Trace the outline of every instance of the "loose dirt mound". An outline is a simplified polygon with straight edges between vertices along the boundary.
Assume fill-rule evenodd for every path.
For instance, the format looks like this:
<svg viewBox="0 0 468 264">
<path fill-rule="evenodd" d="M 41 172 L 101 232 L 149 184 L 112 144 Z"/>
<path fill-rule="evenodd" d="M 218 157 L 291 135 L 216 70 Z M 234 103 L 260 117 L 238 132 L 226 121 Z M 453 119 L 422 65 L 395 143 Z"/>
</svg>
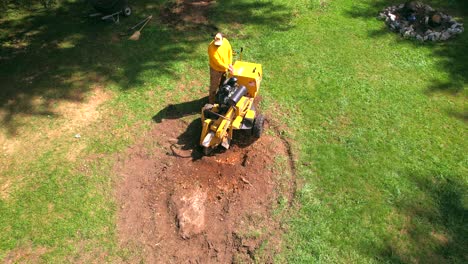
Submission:
<svg viewBox="0 0 468 264">
<path fill-rule="evenodd" d="M 115 170 L 122 178 L 117 191 L 117 198 L 120 204 L 118 227 L 120 242 L 123 247 L 132 249 L 133 253 L 129 262 L 162 263 L 231 263 L 259 261 L 263 263 L 272 261 L 272 256 L 278 251 L 281 232 L 281 228 L 278 220 L 286 201 L 291 200 L 294 187 L 287 147 L 279 137 L 267 135 L 249 145 L 243 144 L 249 139 L 245 135 L 236 138 L 232 147 L 228 151 L 208 157 L 202 157 L 197 148 L 198 139 L 201 127 L 200 118 L 188 123 L 181 119 L 163 120 L 140 142 L 128 150 Z"/>
</svg>

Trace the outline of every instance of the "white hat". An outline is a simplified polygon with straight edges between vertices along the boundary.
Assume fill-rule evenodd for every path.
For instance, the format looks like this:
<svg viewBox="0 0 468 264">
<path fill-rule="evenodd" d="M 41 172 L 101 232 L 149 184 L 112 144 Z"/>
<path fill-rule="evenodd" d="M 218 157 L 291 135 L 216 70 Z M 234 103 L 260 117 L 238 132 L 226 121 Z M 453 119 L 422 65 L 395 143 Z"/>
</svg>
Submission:
<svg viewBox="0 0 468 264">
<path fill-rule="evenodd" d="M 214 45 L 219 46 L 221 46 L 223 42 L 223 37 L 221 33 L 217 33 L 214 38 Z"/>
</svg>

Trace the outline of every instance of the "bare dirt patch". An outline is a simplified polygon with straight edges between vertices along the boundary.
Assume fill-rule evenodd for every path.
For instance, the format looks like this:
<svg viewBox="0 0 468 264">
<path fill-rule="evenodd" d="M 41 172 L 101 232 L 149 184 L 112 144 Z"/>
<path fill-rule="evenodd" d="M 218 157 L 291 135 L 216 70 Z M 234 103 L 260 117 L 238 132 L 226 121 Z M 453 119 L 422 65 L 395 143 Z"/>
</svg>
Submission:
<svg viewBox="0 0 468 264">
<path fill-rule="evenodd" d="M 16 249 L 9 252 L 7 256 L 3 259 L 3 263 L 9 264 L 16 263 L 37 263 L 40 261 L 40 257 L 46 253 L 47 253 L 47 249 L 43 247 L 33 248 L 32 245 L 25 245 L 27 246 L 20 247 Z"/>
<path fill-rule="evenodd" d="M 275 254 L 279 251 L 282 228 L 280 224 L 281 205 L 283 201 L 291 200 L 295 186 L 287 145 L 277 135 L 265 135 L 253 143 L 249 136 L 239 131 L 230 150 L 211 156 L 202 156 L 197 147 L 201 128 L 200 119 L 186 121 L 180 118 L 161 121 L 155 125 L 151 132 L 120 157 L 120 161 L 114 169 L 117 174 L 121 176 L 116 195 L 119 203 L 118 222 L 119 239 L 122 247 L 132 249 L 135 256 L 129 262 L 164 263 L 249 263 L 256 261 L 263 263 L 272 262 Z"/>
<path fill-rule="evenodd" d="M 78 101 L 52 102 L 50 104 L 56 104 L 50 118 L 44 117 L 35 121 L 29 116 L 22 117 L 25 123 L 28 122 L 28 126 L 21 127 L 13 137 L 9 136 L 0 127 L 0 198 L 7 199 L 10 195 L 11 189 L 19 188 L 18 184 L 24 180 L 25 175 L 14 178 L 6 173 L 17 166 L 21 166 L 36 158 L 46 152 L 57 146 L 61 142 L 72 144 L 67 153 L 67 159 L 74 162 L 87 143 L 83 142 L 73 136 L 88 130 L 88 126 L 98 121 L 102 116 L 100 106 L 112 98 L 112 93 L 99 86 L 92 86 L 93 91 L 89 93 L 86 98 Z"/>
<path fill-rule="evenodd" d="M 42 98 L 36 98 L 37 104 L 45 104 L 52 105 L 56 104 L 50 114 L 54 118 L 63 123 L 64 124 L 57 129 L 50 129 L 37 125 L 39 131 L 34 131 L 27 127 L 20 130 L 18 132 L 14 137 L 8 137 L 7 134 L 0 130 L 0 145 L 5 154 L 11 155 L 26 148 L 29 152 L 32 143 L 37 147 L 38 141 L 42 140 L 41 136 L 50 140 L 50 141 L 59 139 L 58 138 L 66 133 L 71 133 L 76 132 L 99 119 L 100 117 L 99 106 L 111 98 L 112 94 L 99 86 L 93 86 L 88 98 L 81 98 L 75 101 L 66 101 L 62 102 L 58 101 L 43 102 Z"/>
</svg>

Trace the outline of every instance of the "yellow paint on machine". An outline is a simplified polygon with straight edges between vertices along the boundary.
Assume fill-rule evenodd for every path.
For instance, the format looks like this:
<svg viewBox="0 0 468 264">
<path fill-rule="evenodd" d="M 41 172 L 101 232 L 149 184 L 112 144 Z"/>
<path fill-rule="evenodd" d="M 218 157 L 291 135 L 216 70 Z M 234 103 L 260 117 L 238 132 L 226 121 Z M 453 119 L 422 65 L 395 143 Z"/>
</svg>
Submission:
<svg viewBox="0 0 468 264">
<path fill-rule="evenodd" d="M 263 73 L 261 64 L 253 63 L 242 61 L 236 61 L 233 66 L 234 69 L 233 76 L 237 78 L 239 85 L 243 85 L 247 88 L 248 92 L 248 96 L 254 98 L 259 91 L 260 83 L 261 82 Z"/>
<path fill-rule="evenodd" d="M 247 119 L 251 119 L 252 121 L 255 117 L 255 111 L 250 109 L 251 110 L 248 110 L 244 118 Z"/>
<path fill-rule="evenodd" d="M 243 119 L 241 116 L 237 116 L 232 124 L 232 127 L 235 129 L 240 129 L 240 126 Z"/>
</svg>

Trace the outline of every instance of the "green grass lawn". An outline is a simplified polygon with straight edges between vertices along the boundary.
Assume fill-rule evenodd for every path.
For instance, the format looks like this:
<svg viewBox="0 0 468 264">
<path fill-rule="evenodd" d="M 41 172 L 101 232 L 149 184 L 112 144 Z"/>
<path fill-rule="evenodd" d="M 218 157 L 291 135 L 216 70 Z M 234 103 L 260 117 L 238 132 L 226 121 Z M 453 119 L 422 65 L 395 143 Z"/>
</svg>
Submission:
<svg viewBox="0 0 468 264">
<path fill-rule="evenodd" d="M 379 10 L 398 1 L 306 0 L 286 1 L 220 0 L 210 13 L 209 20 L 228 36 L 235 49 L 245 48 L 244 59 L 262 63 L 265 72 L 262 87 L 262 109 L 283 129 L 295 152 L 299 187 L 290 218 L 283 219 L 288 229 L 283 238 L 283 251 L 276 259 L 280 263 L 467 263 L 468 229 L 467 218 L 468 198 L 466 89 L 468 84 L 468 36 L 466 32 L 449 42 L 437 44 L 421 44 L 405 40 L 387 31 L 376 17 Z M 157 19 L 144 31 L 139 42 L 114 39 L 118 34 L 147 14 L 158 15 L 162 0 L 150 2 L 140 0 L 133 3 L 135 14 L 117 26 L 86 18 L 89 7 L 79 1 L 64 2 L 51 12 L 11 10 L 0 20 L 0 83 L 1 132 L 9 142 L 22 142 L 13 154 L 2 153 L 0 164 L 0 260 L 16 255 L 26 256 L 20 262 L 87 262 L 97 259 L 109 262 L 124 261 L 132 254 L 117 246 L 113 189 L 116 179 L 110 176 L 115 157 L 151 127 L 151 118 L 171 103 L 182 103 L 206 96 L 208 79 L 206 49 L 214 29 L 207 27 L 179 30 L 160 24 Z M 65 103 L 85 104 L 97 85 L 103 88 L 110 99 L 98 107 L 99 118 L 90 123 L 78 123 L 65 130 L 69 120 L 56 112 L 58 105 Z M 424 1 L 453 14 L 461 21 L 467 22 L 468 7 L 464 0 Z"/>
</svg>

